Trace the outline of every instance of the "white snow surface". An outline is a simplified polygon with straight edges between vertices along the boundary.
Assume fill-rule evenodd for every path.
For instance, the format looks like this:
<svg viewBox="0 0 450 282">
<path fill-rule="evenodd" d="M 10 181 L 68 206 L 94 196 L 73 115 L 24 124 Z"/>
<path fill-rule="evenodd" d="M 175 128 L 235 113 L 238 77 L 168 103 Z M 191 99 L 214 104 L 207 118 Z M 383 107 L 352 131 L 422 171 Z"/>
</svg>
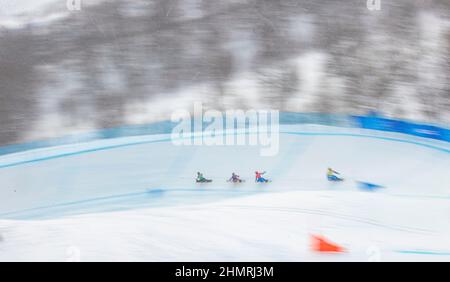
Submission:
<svg viewBox="0 0 450 282">
<path fill-rule="evenodd" d="M 279 154 L 272 157 L 259 156 L 260 148 L 253 146 L 174 146 L 167 135 L 127 137 L 27 151 L 0 157 L 0 261 L 380 261 L 450 261 L 450 145 L 446 143 L 399 134 L 390 134 L 367 130 L 307 125 L 282 125 Z M 343 254 L 325 254 L 313 252 L 310 247 L 311 234 L 320 234 L 346 248 Z M 341 183 L 329 183 L 325 177 L 327 166 L 340 171 L 346 180 Z M 272 183 L 256 184 L 253 180 L 255 170 L 265 170 Z M 384 186 L 374 191 L 360 190 L 355 181 L 364 181 Z M 197 184 L 193 181 L 198 170 L 215 181 L 208 184 Z M 247 182 L 237 185 L 225 182 L 232 172 L 239 173 Z"/>
</svg>

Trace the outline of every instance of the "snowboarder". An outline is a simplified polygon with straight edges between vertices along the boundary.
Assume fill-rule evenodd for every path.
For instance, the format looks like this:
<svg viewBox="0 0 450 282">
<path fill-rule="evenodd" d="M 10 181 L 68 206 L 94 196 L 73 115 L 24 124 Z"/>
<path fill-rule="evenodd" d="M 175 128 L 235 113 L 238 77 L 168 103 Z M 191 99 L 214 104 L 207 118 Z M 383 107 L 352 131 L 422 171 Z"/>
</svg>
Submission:
<svg viewBox="0 0 450 282">
<path fill-rule="evenodd" d="M 212 182 L 212 180 L 208 179 L 205 178 L 202 173 L 198 172 L 197 171 L 197 176 L 196 181 L 197 183 Z"/>
<path fill-rule="evenodd" d="M 262 175 L 266 173 L 265 171 L 263 172 L 261 172 L 255 171 L 255 182 L 262 182 L 266 183 L 270 181 L 269 180 L 262 177 Z"/>
<path fill-rule="evenodd" d="M 340 173 L 336 171 L 331 168 L 328 168 L 327 173 L 327 179 L 330 181 L 342 181 L 343 179 L 343 178 L 336 175 L 340 175 Z"/>
<path fill-rule="evenodd" d="M 233 172 L 231 177 L 228 181 L 228 182 L 239 183 L 243 182 L 243 180 L 239 178 L 241 177 Z"/>
</svg>

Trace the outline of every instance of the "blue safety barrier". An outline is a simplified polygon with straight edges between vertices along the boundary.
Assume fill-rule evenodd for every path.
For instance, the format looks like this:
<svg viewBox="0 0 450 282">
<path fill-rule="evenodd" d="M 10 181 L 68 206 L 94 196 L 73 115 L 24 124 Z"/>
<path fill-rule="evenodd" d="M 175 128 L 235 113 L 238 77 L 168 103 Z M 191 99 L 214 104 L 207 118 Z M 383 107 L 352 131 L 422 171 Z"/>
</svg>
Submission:
<svg viewBox="0 0 450 282">
<path fill-rule="evenodd" d="M 386 118 L 377 116 L 352 116 L 352 117 L 357 125 L 357 127 L 368 129 L 402 133 L 415 136 L 434 139 L 450 142 L 450 130 L 448 129 L 432 125 L 418 123 L 399 120 L 391 119 Z"/>
</svg>

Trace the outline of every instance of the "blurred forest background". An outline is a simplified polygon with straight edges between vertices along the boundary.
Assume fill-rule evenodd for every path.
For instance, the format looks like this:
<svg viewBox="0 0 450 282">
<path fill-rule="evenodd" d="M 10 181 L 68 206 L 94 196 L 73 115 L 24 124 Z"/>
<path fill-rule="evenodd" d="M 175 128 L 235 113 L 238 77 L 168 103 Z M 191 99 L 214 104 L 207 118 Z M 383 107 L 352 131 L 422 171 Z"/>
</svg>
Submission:
<svg viewBox="0 0 450 282">
<path fill-rule="evenodd" d="M 205 108 L 224 109 L 272 108 L 287 111 L 363 114 L 371 110 L 381 111 L 386 116 L 423 121 L 450 125 L 450 0 L 381 0 L 381 10 L 368 10 L 366 0 L 230 0 L 185 0 L 81 1 L 81 10 L 68 10 L 65 0 L 26 1 L 0 0 L 0 145 L 9 144 L 129 124 L 138 124 L 167 119 L 176 108 L 191 109 L 193 101 L 203 101 Z"/>
</svg>

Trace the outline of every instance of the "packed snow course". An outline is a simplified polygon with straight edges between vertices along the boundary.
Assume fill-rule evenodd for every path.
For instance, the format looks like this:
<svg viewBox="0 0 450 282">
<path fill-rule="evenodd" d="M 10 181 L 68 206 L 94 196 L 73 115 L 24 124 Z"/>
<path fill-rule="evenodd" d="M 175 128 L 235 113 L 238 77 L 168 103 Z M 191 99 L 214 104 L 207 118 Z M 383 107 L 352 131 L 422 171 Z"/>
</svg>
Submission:
<svg viewBox="0 0 450 282">
<path fill-rule="evenodd" d="M 333 261 L 450 260 L 450 143 L 402 134 L 361 129 L 318 125 L 281 125 L 279 153 L 271 157 L 261 156 L 259 146 L 175 146 L 167 134 L 122 137 L 36 149 L 0 156 L 0 261 L 204 261 Z M 312 234 L 320 234 L 346 248 L 343 254 L 325 254 L 313 252 L 309 246 Z M 326 170 L 328 166 L 340 172 L 346 180 L 337 184 L 326 180 Z M 266 171 L 272 183 L 254 183 L 254 170 Z M 197 170 L 212 179 L 213 183 L 199 184 L 194 182 Z M 239 184 L 226 182 L 233 171 L 247 181 Z M 379 189 L 360 189 L 360 181 L 381 185 Z"/>
</svg>

